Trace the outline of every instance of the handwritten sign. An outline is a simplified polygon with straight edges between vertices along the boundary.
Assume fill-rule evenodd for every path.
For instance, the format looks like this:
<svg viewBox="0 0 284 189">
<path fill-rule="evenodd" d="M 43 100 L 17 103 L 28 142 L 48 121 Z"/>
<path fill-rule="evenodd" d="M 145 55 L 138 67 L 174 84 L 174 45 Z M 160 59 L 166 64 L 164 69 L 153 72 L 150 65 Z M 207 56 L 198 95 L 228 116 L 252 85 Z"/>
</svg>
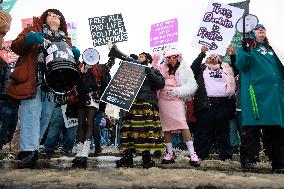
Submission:
<svg viewBox="0 0 284 189">
<path fill-rule="evenodd" d="M 101 101 L 108 103 L 109 103 L 127 111 L 131 108 L 132 104 L 136 97 L 144 81 L 146 76 L 145 73 L 145 66 L 139 64 L 131 63 L 124 61 L 123 61 L 117 71 L 113 78 L 104 92 L 101 98 Z"/>
<path fill-rule="evenodd" d="M 122 16 L 121 14 L 113 14 L 115 15 L 110 15 L 106 16 L 89 18 L 89 24 L 94 47 L 103 45 L 107 44 L 108 41 L 112 41 L 113 43 L 118 42 L 127 41 L 128 39 Z"/>
<path fill-rule="evenodd" d="M 12 40 L 8 41 L 6 41 L 4 42 L 2 47 L 0 51 L 0 55 L 2 59 L 3 59 L 8 63 L 11 68 L 14 68 L 15 66 L 16 61 L 17 61 L 19 56 L 16 54 L 11 50 L 11 46 Z"/>
<path fill-rule="evenodd" d="M 151 25 L 150 38 L 150 47 L 159 46 L 171 43 L 177 42 L 178 40 L 178 21 L 176 17 L 175 19 L 173 19 L 158 23 Z"/>
<path fill-rule="evenodd" d="M 239 8 L 224 4 L 211 0 L 204 15 L 201 23 L 196 35 L 195 36 L 192 45 L 199 48 L 202 46 L 207 46 L 211 52 L 221 55 L 225 55 L 226 49 L 229 45 L 235 33 L 235 25 L 238 19 L 242 17 L 244 10 Z"/>
</svg>

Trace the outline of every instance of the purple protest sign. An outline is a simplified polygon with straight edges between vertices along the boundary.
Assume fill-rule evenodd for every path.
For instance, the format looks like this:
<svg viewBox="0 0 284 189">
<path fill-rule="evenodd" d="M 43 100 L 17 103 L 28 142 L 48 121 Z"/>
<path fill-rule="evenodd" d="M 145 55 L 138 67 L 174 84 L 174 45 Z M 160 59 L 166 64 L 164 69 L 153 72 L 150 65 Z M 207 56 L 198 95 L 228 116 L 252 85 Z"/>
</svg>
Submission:
<svg viewBox="0 0 284 189">
<path fill-rule="evenodd" d="M 178 21 L 176 17 L 175 19 L 173 19 L 158 23 L 151 25 L 150 40 L 150 47 L 158 46 L 170 43 L 173 43 L 178 41 Z"/>
</svg>

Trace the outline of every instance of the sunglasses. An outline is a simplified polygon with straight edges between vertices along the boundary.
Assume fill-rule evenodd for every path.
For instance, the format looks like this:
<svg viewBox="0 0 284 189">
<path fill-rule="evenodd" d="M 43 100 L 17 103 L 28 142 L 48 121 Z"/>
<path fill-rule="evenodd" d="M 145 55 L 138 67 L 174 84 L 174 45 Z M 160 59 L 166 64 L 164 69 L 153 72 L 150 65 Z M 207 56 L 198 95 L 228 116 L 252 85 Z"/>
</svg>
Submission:
<svg viewBox="0 0 284 189">
<path fill-rule="evenodd" d="M 62 17 L 59 15 L 55 14 L 51 12 L 48 12 L 48 16 L 54 17 L 60 19 Z"/>
<path fill-rule="evenodd" d="M 180 56 L 178 55 L 174 55 L 166 57 L 167 60 L 174 59 L 178 58 Z"/>
</svg>

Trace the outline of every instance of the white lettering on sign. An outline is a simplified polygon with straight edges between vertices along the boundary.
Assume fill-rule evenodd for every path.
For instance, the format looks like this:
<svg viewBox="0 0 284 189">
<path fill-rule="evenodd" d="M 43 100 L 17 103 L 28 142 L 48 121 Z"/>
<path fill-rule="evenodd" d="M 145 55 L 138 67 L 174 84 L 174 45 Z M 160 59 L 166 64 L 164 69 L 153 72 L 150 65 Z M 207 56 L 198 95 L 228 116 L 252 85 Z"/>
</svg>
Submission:
<svg viewBox="0 0 284 189">
<path fill-rule="evenodd" d="M 59 57 L 64 59 L 68 59 L 68 53 L 63 51 L 57 51 L 56 57 Z"/>
</svg>

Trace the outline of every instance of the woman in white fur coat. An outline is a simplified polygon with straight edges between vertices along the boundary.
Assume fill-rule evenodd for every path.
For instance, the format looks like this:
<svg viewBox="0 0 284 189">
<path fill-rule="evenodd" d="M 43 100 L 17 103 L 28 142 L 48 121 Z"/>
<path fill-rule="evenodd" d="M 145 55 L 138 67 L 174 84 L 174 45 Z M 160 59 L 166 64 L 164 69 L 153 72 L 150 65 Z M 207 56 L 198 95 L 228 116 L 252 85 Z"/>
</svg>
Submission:
<svg viewBox="0 0 284 189">
<path fill-rule="evenodd" d="M 161 72 L 165 80 L 165 87 L 158 92 L 158 101 L 162 131 L 164 132 L 164 136 L 167 150 L 167 153 L 163 157 L 162 163 L 174 163 L 172 142 L 171 141 L 171 132 L 181 132 L 184 139 L 188 148 L 190 160 L 189 163 L 193 166 L 199 166 L 200 164 L 199 160 L 195 152 L 193 145 L 192 137 L 187 124 L 186 119 L 185 109 L 185 105 L 184 101 L 190 99 L 197 89 L 197 85 L 192 71 L 189 64 L 184 61 L 181 53 L 175 48 L 171 48 L 164 53 L 164 64 L 158 64 L 157 61 L 160 58 L 154 55 L 154 60 L 152 65 Z"/>
</svg>

